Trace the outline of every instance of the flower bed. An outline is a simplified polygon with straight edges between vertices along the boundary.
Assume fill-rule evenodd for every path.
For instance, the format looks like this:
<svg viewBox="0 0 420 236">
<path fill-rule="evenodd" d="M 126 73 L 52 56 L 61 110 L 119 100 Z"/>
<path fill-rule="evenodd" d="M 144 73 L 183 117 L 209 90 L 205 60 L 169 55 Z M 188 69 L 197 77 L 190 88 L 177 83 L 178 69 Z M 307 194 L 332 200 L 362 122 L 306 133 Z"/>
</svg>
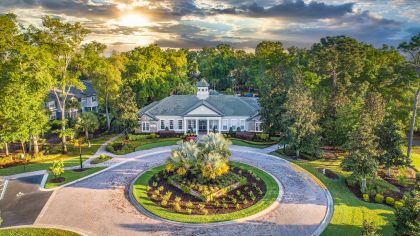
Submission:
<svg viewBox="0 0 420 236">
<path fill-rule="evenodd" d="M 222 176 L 217 177 L 214 181 L 211 182 L 196 178 L 190 178 L 186 176 L 173 175 L 168 178 L 168 183 L 169 183 L 178 188 L 185 193 L 190 194 L 204 201 L 209 201 L 214 199 L 218 197 L 225 196 L 228 192 L 233 190 L 247 183 L 247 178 L 232 172 L 228 172 L 228 173 Z"/>
<path fill-rule="evenodd" d="M 146 210 L 160 217 L 174 221 L 196 223 L 218 222 L 237 219 L 252 215 L 263 210 L 272 204 L 277 198 L 279 191 L 279 187 L 274 179 L 265 172 L 251 166 L 239 163 L 230 162 L 231 172 L 247 179 L 247 183 L 230 191 L 224 196 L 216 198 L 207 202 L 181 190 L 168 182 L 171 177 L 171 175 L 164 171 L 164 166 L 157 167 L 141 175 L 136 181 L 133 187 L 133 194 L 135 199 Z"/>
</svg>

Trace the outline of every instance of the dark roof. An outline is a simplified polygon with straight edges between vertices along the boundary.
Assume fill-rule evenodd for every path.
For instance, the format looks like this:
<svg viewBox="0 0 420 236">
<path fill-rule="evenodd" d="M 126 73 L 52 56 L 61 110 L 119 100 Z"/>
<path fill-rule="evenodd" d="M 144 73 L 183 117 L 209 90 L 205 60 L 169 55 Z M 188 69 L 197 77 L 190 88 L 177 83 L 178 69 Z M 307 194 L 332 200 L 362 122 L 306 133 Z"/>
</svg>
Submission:
<svg viewBox="0 0 420 236">
<path fill-rule="evenodd" d="M 209 85 L 207 81 L 203 78 L 204 79 L 202 79 L 197 83 L 197 87 L 209 87 Z"/>
<path fill-rule="evenodd" d="M 89 97 L 96 95 L 96 91 L 93 87 L 92 83 L 88 80 L 81 80 L 85 87 L 85 88 L 83 91 L 78 89 L 74 87 L 71 87 L 69 93 L 74 96 L 78 98 L 82 98 Z M 51 91 L 48 95 L 47 100 L 49 101 L 56 100 L 55 94 L 52 92 Z"/>
<path fill-rule="evenodd" d="M 198 99 L 195 95 L 172 95 L 160 101 L 152 103 L 142 108 L 137 114 L 140 116 L 144 114 L 154 117 L 159 115 L 166 116 L 183 116 L 198 107 L 203 105 L 214 111 L 221 116 L 252 116 L 259 112 L 258 98 L 251 98 L 239 97 L 231 95 L 210 95 L 207 99 L 203 100 Z"/>
</svg>

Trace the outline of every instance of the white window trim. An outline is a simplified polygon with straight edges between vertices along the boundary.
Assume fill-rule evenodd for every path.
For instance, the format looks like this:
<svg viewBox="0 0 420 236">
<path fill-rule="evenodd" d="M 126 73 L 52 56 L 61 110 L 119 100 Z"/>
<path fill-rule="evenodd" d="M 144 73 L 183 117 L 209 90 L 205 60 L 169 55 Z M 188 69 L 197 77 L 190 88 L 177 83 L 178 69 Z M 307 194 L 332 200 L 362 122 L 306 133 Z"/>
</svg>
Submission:
<svg viewBox="0 0 420 236">
<path fill-rule="evenodd" d="M 165 120 L 161 120 L 160 123 L 160 129 L 163 130 L 165 129 Z"/>
<path fill-rule="evenodd" d="M 174 129 L 174 120 L 169 120 L 169 129 L 172 130 Z"/>
<path fill-rule="evenodd" d="M 230 127 L 234 130 L 232 131 L 236 131 L 237 127 L 238 127 L 237 124 L 237 119 L 231 119 L 231 122 Z"/>
<path fill-rule="evenodd" d="M 149 132 L 150 130 L 150 122 L 146 121 L 142 121 L 142 131 L 145 132 Z M 147 126 L 147 130 L 146 128 Z"/>
<path fill-rule="evenodd" d="M 242 132 L 243 131 L 245 130 L 245 120 L 244 119 L 240 119 L 239 126 Z"/>
<path fill-rule="evenodd" d="M 177 126 L 179 130 L 182 130 L 183 128 L 183 120 L 178 120 L 178 125 Z"/>
<path fill-rule="evenodd" d="M 262 132 L 261 126 L 262 122 L 255 122 L 255 132 Z M 258 127 L 259 127 L 257 131 L 257 125 L 258 123 Z"/>
</svg>

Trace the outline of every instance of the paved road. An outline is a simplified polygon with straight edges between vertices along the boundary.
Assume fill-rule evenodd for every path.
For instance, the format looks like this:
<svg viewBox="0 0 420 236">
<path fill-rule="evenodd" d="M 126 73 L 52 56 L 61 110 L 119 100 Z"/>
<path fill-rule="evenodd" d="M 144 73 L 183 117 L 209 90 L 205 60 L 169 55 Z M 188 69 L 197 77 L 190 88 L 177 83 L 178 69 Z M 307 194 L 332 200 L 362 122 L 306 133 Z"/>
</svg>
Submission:
<svg viewBox="0 0 420 236">
<path fill-rule="evenodd" d="M 164 163 L 170 152 L 171 147 L 164 147 L 130 154 L 114 158 L 111 163 L 126 162 L 114 168 L 70 186 L 56 190 L 35 223 L 37 225 L 53 225 L 68 228 L 91 235 L 228 235 L 311 235 L 317 229 L 327 212 L 327 199 L 323 189 L 307 173 L 296 168 L 280 158 L 273 157 L 255 149 L 235 146 L 231 148 L 232 152 L 232 160 L 248 163 L 265 170 L 273 175 L 281 182 L 284 194 L 280 202 L 273 210 L 257 219 L 234 223 L 225 227 L 210 225 L 197 227 L 181 226 L 163 222 L 158 220 L 152 219 L 140 213 L 128 200 L 128 186 L 138 174 L 151 167 Z"/>
<path fill-rule="evenodd" d="M 40 191 L 39 185 L 44 175 L 35 175 L 33 176 L 25 177 L 17 179 L 9 180 L 8 185 L 3 198 L 0 202 L 0 206 L 1 216 L 4 221 L 1 227 L 33 224 L 50 196 L 52 192 Z"/>
</svg>

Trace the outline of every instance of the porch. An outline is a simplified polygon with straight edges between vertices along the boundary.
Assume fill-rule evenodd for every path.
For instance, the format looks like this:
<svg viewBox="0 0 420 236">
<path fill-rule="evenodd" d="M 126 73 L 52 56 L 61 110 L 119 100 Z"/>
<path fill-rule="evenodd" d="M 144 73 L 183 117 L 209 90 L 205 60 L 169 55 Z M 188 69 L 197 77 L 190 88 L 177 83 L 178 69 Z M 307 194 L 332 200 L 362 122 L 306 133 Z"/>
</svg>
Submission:
<svg viewBox="0 0 420 236">
<path fill-rule="evenodd" d="M 207 134 L 210 132 L 220 132 L 221 122 L 221 117 L 187 117 L 189 118 L 184 118 L 184 135 L 188 132 L 192 132 L 198 135 L 201 134 Z"/>
</svg>

